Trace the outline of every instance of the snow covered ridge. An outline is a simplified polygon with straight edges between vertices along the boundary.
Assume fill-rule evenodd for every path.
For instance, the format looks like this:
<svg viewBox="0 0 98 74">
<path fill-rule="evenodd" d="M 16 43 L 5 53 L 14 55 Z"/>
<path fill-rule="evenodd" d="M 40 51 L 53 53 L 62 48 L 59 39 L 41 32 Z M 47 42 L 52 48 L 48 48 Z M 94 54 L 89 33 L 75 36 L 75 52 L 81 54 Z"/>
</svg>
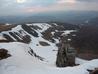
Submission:
<svg viewBox="0 0 98 74">
<path fill-rule="evenodd" d="M 72 28 L 69 28 L 68 25 L 65 24 L 65 25 L 53 23 L 34 23 L 30 24 L 25 24 L 19 25 L 12 27 L 8 30 L 6 31 L 7 30 L 1 31 L 0 36 L 3 37 L 5 38 L 3 39 L 7 39 L 3 41 L 6 42 L 17 42 L 30 43 L 32 40 L 32 38 L 40 38 L 40 37 L 44 39 L 54 43 L 55 42 L 57 42 L 57 40 L 60 36 L 62 33 L 70 34 L 69 33 L 74 31 L 72 30 L 76 30 L 74 29 L 78 27 L 72 25 Z M 7 26 L 9 26 L 8 24 Z"/>
</svg>

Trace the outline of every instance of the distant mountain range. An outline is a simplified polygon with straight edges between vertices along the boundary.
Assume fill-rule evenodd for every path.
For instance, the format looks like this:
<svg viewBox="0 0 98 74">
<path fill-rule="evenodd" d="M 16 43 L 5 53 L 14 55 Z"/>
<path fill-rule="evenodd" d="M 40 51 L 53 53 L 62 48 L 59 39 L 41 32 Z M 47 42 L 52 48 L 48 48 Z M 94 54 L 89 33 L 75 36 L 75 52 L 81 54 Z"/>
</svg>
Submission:
<svg viewBox="0 0 98 74">
<path fill-rule="evenodd" d="M 85 25 L 91 25 L 98 26 L 98 17 L 94 18 L 93 18 L 85 22 Z"/>
<path fill-rule="evenodd" d="M 50 21 L 64 22 L 65 24 L 65 22 L 73 24 L 80 24 L 92 18 L 94 18 L 98 16 L 98 12 L 96 11 L 97 12 L 93 11 L 66 11 L 64 12 L 60 12 L 46 13 L 34 14 L 24 15 L 10 16 L 1 16 L 0 19 L 0 23 L 15 23 L 13 24 L 21 23 L 36 22 L 52 22 Z"/>
</svg>

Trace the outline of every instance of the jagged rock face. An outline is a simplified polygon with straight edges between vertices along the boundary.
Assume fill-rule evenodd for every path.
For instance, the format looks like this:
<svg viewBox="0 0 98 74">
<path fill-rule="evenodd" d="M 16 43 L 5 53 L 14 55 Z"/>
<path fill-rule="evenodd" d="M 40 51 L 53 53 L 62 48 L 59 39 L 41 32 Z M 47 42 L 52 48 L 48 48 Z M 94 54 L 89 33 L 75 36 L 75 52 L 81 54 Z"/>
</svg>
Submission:
<svg viewBox="0 0 98 74">
<path fill-rule="evenodd" d="M 56 64 L 57 67 L 63 67 L 70 66 L 74 66 L 75 64 L 76 51 L 75 53 L 76 50 L 70 46 L 69 42 L 64 35 L 60 40 L 58 51 L 57 55 Z"/>
</svg>

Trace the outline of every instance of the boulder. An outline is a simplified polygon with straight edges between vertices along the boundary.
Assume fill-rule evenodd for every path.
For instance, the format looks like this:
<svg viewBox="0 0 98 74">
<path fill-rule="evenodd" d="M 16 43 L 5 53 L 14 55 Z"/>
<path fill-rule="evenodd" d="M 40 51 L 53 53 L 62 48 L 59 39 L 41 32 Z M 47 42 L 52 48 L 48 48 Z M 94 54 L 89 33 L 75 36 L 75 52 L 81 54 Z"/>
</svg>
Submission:
<svg viewBox="0 0 98 74">
<path fill-rule="evenodd" d="M 46 43 L 48 42 L 40 41 L 39 44 L 43 46 L 50 46 L 50 44 Z"/>
<path fill-rule="evenodd" d="M 8 54 L 8 50 L 4 49 L 0 49 L 0 60 L 5 59 L 11 56 L 12 55 Z"/>
</svg>

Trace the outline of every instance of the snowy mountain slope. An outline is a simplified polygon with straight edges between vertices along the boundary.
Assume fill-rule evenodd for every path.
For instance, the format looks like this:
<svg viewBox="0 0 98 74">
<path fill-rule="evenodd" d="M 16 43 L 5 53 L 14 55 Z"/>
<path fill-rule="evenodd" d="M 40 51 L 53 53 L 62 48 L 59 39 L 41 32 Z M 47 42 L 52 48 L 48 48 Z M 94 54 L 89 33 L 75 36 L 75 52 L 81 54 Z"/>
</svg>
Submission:
<svg viewBox="0 0 98 74">
<path fill-rule="evenodd" d="M 30 24 L 18 25 L 10 30 L 1 32 L 0 34 L 1 38 L 7 39 L 7 42 L 0 43 L 0 49 L 3 48 L 8 50 L 9 54 L 11 54 L 11 56 L 6 59 L 0 60 L 0 74 L 33 74 L 65 74 L 89 74 L 87 70 L 88 69 L 93 69 L 97 67 L 98 67 L 98 60 L 86 61 L 80 59 L 76 59 L 76 63 L 81 65 L 73 67 L 59 68 L 57 68 L 55 64 L 56 58 L 58 47 L 56 45 L 59 41 L 60 36 L 63 34 L 70 34 L 72 32 L 76 31 L 75 28 L 69 29 L 60 24 L 60 26 L 55 23 L 50 24 L 48 23 L 34 23 Z M 46 45 L 47 42 L 50 45 Z M 40 42 L 41 40 L 42 44 Z"/>
<path fill-rule="evenodd" d="M 29 69 L 29 71 L 32 67 L 33 69 L 35 65 L 35 68 L 37 64 L 38 68 L 40 63 L 38 63 L 38 60 L 30 55 L 28 52 L 29 48 L 28 45 L 20 43 L 11 43 L 7 44 L 9 43 L 3 43 L 5 44 L 0 44 L 0 47 L 3 48 L 8 49 L 9 52 L 12 56 L 7 59 L 1 60 L 0 63 L 0 74 L 15 74 L 15 71 L 17 74 L 19 70 L 19 74 L 21 74 L 22 70 L 24 73 L 24 71 Z M 27 72 L 25 73 L 27 74 Z"/>
<path fill-rule="evenodd" d="M 51 24 L 47 23 L 33 23 L 31 24 L 26 24 L 18 25 L 13 28 L 11 28 L 11 29 L 7 31 L 3 31 L 0 33 L 0 37 L 3 38 L 0 40 L 5 39 L 9 42 L 20 42 L 27 43 L 28 45 L 31 49 L 32 50 L 36 53 L 44 59 L 42 60 L 49 62 L 50 64 L 54 64 L 56 60 L 56 53 L 58 52 L 53 50 L 58 50 L 57 46 L 56 45 L 59 41 L 58 37 L 59 38 L 61 34 L 65 33 L 67 34 L 71 34 L 69 33 L 75 31 L 73 30 L 67 30 L 64 25 L 60 26 L 55 23 L 49 23 Z M 58 33 L 58 31 L 60 35 L 57 35 L 56 37 L 56 33 Z M 51 41 L 52 39 L 53 41 L 53 42 Z M 46 37 L 48 36 L 49 38 Z M 50 34 L 52 35 L 49 35 Z M 49 45 L 46 45 L 47 44 Z"/>
<path fill-rule="evenodd" d="M 50 65 L 49 63 L 41 61 L 34 57 L 32 57 L 29 53 L 28 55 L 28 50 L 30 50 L 29 46 L 26 44 L 21 43 L 17 42 L 13 42 L 15 43 L 2 43 L 0 44 L 0 48 L 3 48 L 8 49 L 9 52 L 12 56 L 6 59 L 2 60 L 0 60 L 0 74 L 18 74 L 16 73 L 21 74 L 33 74 L 31 73 L 36 74 L 56 74 L 54 73 L 59 74 L 66 74 L 64 73 L 69 74 L 88 74 L 90 73 L 86 70 L 88 69 L 92 70 L 93 69 L 97 67 L 98 67 L 98 60 L 96 59 L 97 60 L 87 61 L 83 61 L 79 59 L 76 59 L 76 61 L 78 64 L 82 64 L 81 65 L 73 67 L 58 68 L 54 65 Z M 48 54 L 48 53 L 44 51 L 44 52 Z M 52 58 L 51 56 L 50 58 Z"/>
<path fill-rule="evenodd" d="M 44 58 L 44 60 L 52 63 L 53 64 L 55 63 L 56 59 L 56 54 L 58 52 L 53 50 L 58 50 L 57 46 L 55 45 L 59 42 L 59 38 L 62 34 L 66 33 L 64 34 L 70 34 L 70 32 L 74 32 L 74 28 L 70 30 L 68 30 L 69 28 L 67 30 L 66 26 L 65 26 L 61 24 L 62 25 L 58 25 L 55 23 L 49 23 L 51 24 L 45 23 L 31 23 L 33 24 L 28 24 L 18 25 L 10 30 L 8 31 L 4 31 L 0 33 L 0 35 L 7 39 L 9 43 L 10 42 L 20 42 L 27 43 L 31 49 L 37 53 L 37 55 L 39 55 Z M 59 33 L 59 35 L 56 34 Z M 47 43 L 48 45 L 45 44 Z M 43 42 L 43 46 L 42 44 Z"/>
</svg>

